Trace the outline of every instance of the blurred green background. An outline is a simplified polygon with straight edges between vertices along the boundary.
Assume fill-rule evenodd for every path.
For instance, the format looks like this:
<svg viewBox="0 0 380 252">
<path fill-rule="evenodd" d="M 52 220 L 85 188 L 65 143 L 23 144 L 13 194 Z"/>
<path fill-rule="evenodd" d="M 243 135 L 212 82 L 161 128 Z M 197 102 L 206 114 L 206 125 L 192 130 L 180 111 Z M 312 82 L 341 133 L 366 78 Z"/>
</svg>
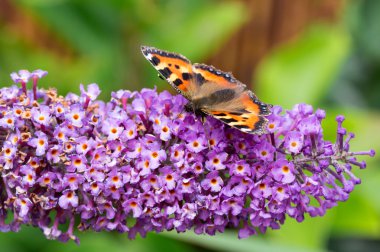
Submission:
<svg viewBox="0 0 380 252">
<path fill-rule="evenodd" d="M 206 62 L 226 71 L 232 71 L 236 77 L 246 83 L 266 102 L 290 108 L 297 103 L 308 103 L 327 110 L 327 119 L 323 126 L 328 139 L 334 140 L 336 126 L 334 119 L 337 114 L 346 114 L 346 127 L 358 136 L 352 142 L 352 150 L 380 149 L 380 1 L 362 0 L 270 0 L 266 1 L 254 0 L 229 1 L 205 0 L 180 1 L 174 0 L 115 0 L 105 1 L 53 0 L 0 0 L 0 87 L 11 84 L 9 74 L 20 69 L 32 70 L 40 68 L 50 72 L 40 83 L 45 87 L 55 86 L 63 96 L 68 92 L 79 92 L 79 84 L 98 83 L 102 90 L 101 99 L 109 99 L 111 92 L 121 88 L 135 90 L 156 85 L 161 90 L 170 89 L 169 85 L 157 78 L 155 71 L 142 56 L 139 49 L 140 45 L 149 45 L 183 54 L 194 62 Z M 178 234 L 171 232 L 159 234 L 149 234 L 146 239 L 127 240 L 127 236 L 115 233 L 79 233 L 81 246 L 77 246 L 72 242 L 65 244 L 46 240 L 40 230 L 24 227 L 20 233 L 0 233 L 0 251 L 213 251 L 380 251 L 380 164 L 378 155 L 368 161 L 367 169 L 354 171 L 362 180 L 362 184 L 356 188 L 347 202 L 342 202 L 323 217 L 307 218 L 302 224 L 289 219 L 280 230 L 242 240 L 237 240 L 237 233 L 232 230 L 214 237 L 197 236 L 192 233 Z"/>
</svg>

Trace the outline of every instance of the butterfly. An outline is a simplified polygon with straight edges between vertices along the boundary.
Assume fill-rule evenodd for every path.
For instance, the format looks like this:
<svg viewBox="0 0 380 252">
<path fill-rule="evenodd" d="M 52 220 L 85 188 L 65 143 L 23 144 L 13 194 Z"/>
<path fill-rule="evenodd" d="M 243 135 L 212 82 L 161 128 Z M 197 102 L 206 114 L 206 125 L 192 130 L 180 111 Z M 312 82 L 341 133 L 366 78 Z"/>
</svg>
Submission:
<svg viewBox="0 0 380 252">
<path fill-rule="evenodd" d="M 197 115 L 204 117 L 208 115 L 213 117 L 234 128 L 246 133 L 255 134 L 262 134 L 266 133 L 268 120 L 265 116 L 271 115 L 271 105 L 261 102 L 253 92 L 248 89 L 246 85 L 234 78 L 231 73 L 227 73 L 217 69 L 212 66 L 197 63 L 193 64 L 185 57 L 179 54 L 165 51 L 153 47 L 141 46 L 141 51 L 145 57 L 168 83 L 179 93 L 185 97 L 189 102 L 186 106 L 187 110 L 193 111 Z"/>
</svg>

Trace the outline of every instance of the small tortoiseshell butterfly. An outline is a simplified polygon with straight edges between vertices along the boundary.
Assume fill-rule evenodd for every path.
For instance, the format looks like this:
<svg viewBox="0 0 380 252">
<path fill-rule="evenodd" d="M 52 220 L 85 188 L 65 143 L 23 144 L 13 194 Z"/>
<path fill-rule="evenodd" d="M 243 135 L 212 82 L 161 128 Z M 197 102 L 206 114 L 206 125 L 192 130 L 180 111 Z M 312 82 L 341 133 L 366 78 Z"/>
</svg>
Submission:
<svg viewBox="0 0 380 252">
<path fill-rule="evenodd" d="M 268 120 L 264 117 L 271 114 L 271 105 L 262 102 L 245 85 L 234 78 L 231 73 L 225 73 L 211 66 L 203 64 L 193 64 L 186 58 L 179 54 L 168 52 L 151 47 L 144 46 L 140 47 L 145 57 L 166 80 L 172 86 L 190 102 L 185 107 L 197 114 L 203 115 L 209 115 L 232 127 L 236 128 L 243 132 L 253 134 L 265 134 Z"/>
</svg>

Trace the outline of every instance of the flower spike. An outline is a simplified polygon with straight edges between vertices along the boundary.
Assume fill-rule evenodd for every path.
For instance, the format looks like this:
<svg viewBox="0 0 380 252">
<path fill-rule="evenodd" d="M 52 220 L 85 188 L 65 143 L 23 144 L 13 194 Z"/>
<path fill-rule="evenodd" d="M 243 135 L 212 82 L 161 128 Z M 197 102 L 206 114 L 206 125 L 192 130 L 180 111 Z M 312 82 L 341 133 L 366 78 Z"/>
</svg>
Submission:
<svg viewBox="0 0 380 252">
<path fill-rule="evenodd" d="M 24 71 L 12 74 L 13 81 L 22 83 L 22 89 L 15 86 L 0 89 L 0 186 L 0 232 L 18 231 L 21 224 L 38 226 L 48 239 L 56 239 L 64 242 L 71 239 L 79 243 L 74 231 L 94 230 L 126 232 L 131 240 L 139 233 L 143 237 L 150 231 L 160 232 L 175 229 L 178 233 L 193 228 L 195 233 L 213 235 L 231 226 L 239 229 L 238 236 L 242 238 L 265 232 L 268 228 L 277 229 L 290 217 L 302 222 L 306 213 L 312 216 L 322 216 L 330 208 L 347 199 L 355 186 L 362 181 L 354 175 L 353 166 L 365 169 L 365 162 L 356 159 L 362 155 L 375 156 L 374 150 L 351 152 L 349 142 L 355 137 L 342 126 L 344 116 L 337 117 L 338 126 L 336 144 L 324 140 L 321 124 L 326 115 L 323 110 L 314 110 L 310 105 L 298 104 L 293 109 L 282 112 L 282 107 L 274 106 L 269 118 L 268 134 L 260 136 L 243 133 L 209 117 L 204 126 L 192 113 L 183 112 L 186 100 L 181 96 L 149 89 L 133 92 L 122 90 L 112 93 L 112 100 L 106 103 L 96 99 L 101 91 L 95 83 L 86 88 L 81 85 L 81 95 L 70 94 L 65 97 L 59 96 L 55 90 L 37 90 L 37 79 L 47 74 L 40 70 L 31 73 Z M 33 92 L 26 90 L 26 83 L 31 77 L 34 81 Z M 60 223 L 68 223 L 68 230 L 59 230 Z M 129 223 L 130 218 L 134 218 L 133 223 Z"/>
</svg>

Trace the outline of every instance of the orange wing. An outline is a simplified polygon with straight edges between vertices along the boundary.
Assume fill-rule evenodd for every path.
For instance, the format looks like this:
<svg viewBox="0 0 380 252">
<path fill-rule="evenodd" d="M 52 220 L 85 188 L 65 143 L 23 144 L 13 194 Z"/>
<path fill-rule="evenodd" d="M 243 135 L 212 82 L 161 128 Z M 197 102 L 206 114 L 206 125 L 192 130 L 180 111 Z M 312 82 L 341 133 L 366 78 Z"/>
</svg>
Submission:
<svg viewBox="0 0 380 252">
<path fill-rule="evenodd" d="M 266 128 L 268 123 L 268 119 L 264 117 L 270 114 L 270 109 L 271 105 L 265 104 L 261 102 L 255 97 L 251 91 L 247 91 L 237 95 L 237 97 L 226 104 L 217 104 L 207 109 L 201 110 L 205 113 L 210 115 L 217 119 L 218 119 L 232 127 L 239 129 L 241 131 L 252 134 L 262 134 L 266 133 Z M 240 106 L 235 106 L 240 103 Z"/>
<path fill-rule="evenodd" d="M 199 74 L 197 79 L 203 81 L 201 85 L 205 82 L 209 82 L 217 83 L 219 87 L 230 88 L 234 88 L 239 86 L 246 89 L 246 85 L 245 85 L 237 80 L 231 73 L 227 73 L 217 69 L 212 66 L 211 66 L 204 64 L 195 63 L 193 66 L 193 71 L 195 75 Z"/>
<path fill-rule="evenodd" d="M 142 46 L 141 48 L 142 52 L 145 57 L 153 66 L 177 91 L 191 101 L 192 96 L 197 92 L 197 87 L 194 81 L 191 62 L 185 57 L 181 55 L 157 49 L 153 47 Z"/>
<path fill-rule="evenodd" d="M 261 102 L 254 93 L 250 91 L 247 87 L 232 76 L 232 74 L 223 72 L 213 67 L 202 64 L 194 64 L 193 69 L 194 75 L 201 75 L 203 83 L 200 87 L 199 91 L 193 102 L 197 108 L 198 107 L 206 114 L 210 115 L 217 119 L 218 119 L 232 127 L 236 128 L 244 132 L 254 134 L 261 134 L 265 133 L 268 120 L 264 117 L 271 113 L 271 105 Z"/>
</svg>

